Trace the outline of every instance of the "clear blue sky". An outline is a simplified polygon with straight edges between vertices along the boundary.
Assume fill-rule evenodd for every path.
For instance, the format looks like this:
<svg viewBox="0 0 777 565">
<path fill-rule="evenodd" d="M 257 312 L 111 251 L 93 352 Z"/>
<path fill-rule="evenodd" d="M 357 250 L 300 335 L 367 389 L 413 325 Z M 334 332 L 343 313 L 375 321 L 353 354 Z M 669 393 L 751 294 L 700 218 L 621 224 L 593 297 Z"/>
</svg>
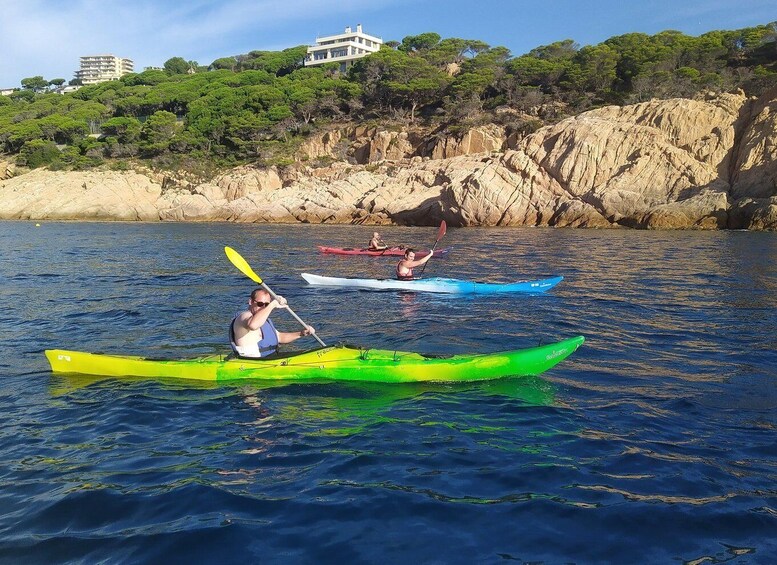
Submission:
<svg viewBox="0 0 777 565">
<path fill-rule="evenodd" d="M 633 32 L 652 34 L 671 28 L 695 36 L 714 29 L 737 29 L 777 21 L 777 1 L 765 0 L 469 0 L 163 0 L 0 0 L 0 87 L 18 87 L 22 78 L 41 75 L 48 80 L 56 78 L 72 79 L 81 55 L 110 54 L 133 59 L 137 71 L 146 66 L 160 66 L 173 55 L 207 64 L 218 58 L 258 50 L 276 50 L 314 42 L 317 36 L 343 32 L 345 26 L 361 23 L 365 32 L 381 37 L 385 41 L 434 30 L 442 36 L 475 39 L 509 48 L 515 57 L 537 46 L 569 38 L 583 45 L 595 44 L 615 35 Z"/>
</svg>

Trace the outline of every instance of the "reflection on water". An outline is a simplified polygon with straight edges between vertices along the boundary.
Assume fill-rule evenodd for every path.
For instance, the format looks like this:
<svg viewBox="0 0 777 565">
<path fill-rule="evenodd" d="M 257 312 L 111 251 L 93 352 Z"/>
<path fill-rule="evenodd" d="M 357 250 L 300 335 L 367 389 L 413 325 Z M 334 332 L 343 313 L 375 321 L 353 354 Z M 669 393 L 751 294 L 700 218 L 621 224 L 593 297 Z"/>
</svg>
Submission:
<svg viewBox="0 0 777 565">
<path fill-rule="evenodd" d="M 158 224 L 93 224 L 0 222 L 0 238 L 13 243 L 0 259 L 0 372 L 0 561 L 16 563 L 128 561 L 254 562 L 278 555 L 291 562 L 403 562 L 490 563 L 508 559 L 538 562 L 705 562 L 770 563 L 777 552 L 777 443 L 777 278 L 775 234 L 681 232 L 585 231 L 554 229 L 450 229 L 441 243 L 453 251 L 429 262 L 425 275 L 500 282 L 563 274 L 565 281 L 545 295 L 472 297 L 310 288 L 298 273 L 375 278 L 392 276 L 395 259 L 318 255 L 314 245 L 352 246 L 368 241 L 370 227 Z M 579 334 L 587 341 L 574 355 L 542 376 L 474 384 L 412 384 L 240 382 L 226 384 L 50 375 L 41 350 L 51 347 L 180 359 L 227 351 L 227 324 L 253 287 L 223 256 L 223 245 L 235 247 L 326 341 L 425 353 L 490 352 L 527 347 Z M 428 248 L 437 228 L 382 228 L 385 240 Z M 277 326 L 296 330 L 296 321 L 278 312 Z M 291 349 L 306 349 L 315 343 L 301 339 Z"/>
<path fill-rule="evenodd" d="M 313 416 L 307 412 L 314 409 L 305 401 L 308 396 L 320 397 L 327 402 L 318 409 L 327 411 L 325 420 L 335 422 L 355 415 L 360 417 L 380 413 L 399 401 L 422 400 L 425 395 L 476 393 L 485 397 L 501 397 L 539 406 L 552 406 L 554 386 L 538 376 L 533 377 L 508 378 L 480 383 L 399 383 L 385 384 L 364 382 L 340 383 L 323 380 L 319 382 L 291 383 L 279 380 L 249 380 L 214 382 L 180 379 L 154 379 L 157 386 L 172 393 L 184 392 L 193 389 L 224 391 L 232 389 L 245 398 L 249 406 L 253 402 L 260 403 L 264 393 L 270 391 L 275 395 L 284 395 L 301 400 L 300 405 L 286 408 L 297 413 L 285 415 L 293 422 L 300 414 Z M 137 377 L 116 378 L 71 374 L 57 374 L 50 377 L 49 392 L 54 397 L 78 394 L 80 390 L 95 386 L 118 390 L 127 386 L 140 386 L 149 379 Z M 323 418 L 323 414 L 318 414 L 316 418 Z M 279 413 L 275 417 L 284 417 Z"/>
</svg>

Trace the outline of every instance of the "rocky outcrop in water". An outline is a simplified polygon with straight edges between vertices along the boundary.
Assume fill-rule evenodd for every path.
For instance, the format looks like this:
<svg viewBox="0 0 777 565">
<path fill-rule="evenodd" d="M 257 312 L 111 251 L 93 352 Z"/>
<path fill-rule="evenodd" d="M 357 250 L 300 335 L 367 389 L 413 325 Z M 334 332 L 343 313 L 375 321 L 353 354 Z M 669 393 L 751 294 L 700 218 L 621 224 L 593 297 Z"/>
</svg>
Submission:
<svg viewBox="0 0 777 565">
<path fill-rule="evenodd" d="M 299 164 L 284 168 L 238 167 L 206 184 L 166 182 L 152 175 L 112 172 L 53 172 L 38 170 L 0 181 L 0 217 L 10 219 L 86 219 L 269 222 L 437 224 L 443 218 L 451 225 L 612 227 L 623 226 L 652 229 L 707 229 L 740 228 L 777 230 L 777 90 L 757 100 L 735 93 L 696 99 L 656 100 L 630 106 L 597 109 L 541 129 L 509 144 L 502 126 L 481 126 L 454 138 L 426 137 L 417 131 L 381 131 L 362 127 L 331 131 L 308 140 L 300 150 Z M 315 167 L 306 164 L 324 157 L 330 165 Z"/>
</svg>

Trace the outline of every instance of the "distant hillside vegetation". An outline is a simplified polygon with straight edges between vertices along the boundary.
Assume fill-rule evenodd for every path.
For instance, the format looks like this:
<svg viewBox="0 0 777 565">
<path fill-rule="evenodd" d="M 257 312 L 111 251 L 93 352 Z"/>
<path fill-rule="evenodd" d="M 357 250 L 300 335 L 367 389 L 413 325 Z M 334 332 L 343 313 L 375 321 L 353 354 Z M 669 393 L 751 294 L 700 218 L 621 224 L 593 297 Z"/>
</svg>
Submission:
<svg viewBox="0 0 777 565">
<path fill-rule="evenodd" d="M 481 41 L 442 37 L 432 32 L 387 42 L 380 51 L 359 61 L 347 74 L 339 74 L 335 65 L 304 68 L 305 45 L 276 52 L 255 51 L 241 56 L 220 58 L 206 68 L 173 56 L 163 69 L 127 75 L 120 80 L 84 87 L 72 94 L 60 95 L 47 90 L 50 85 L 62 85 L 63 79 L 48 81 L 36 76 L 21 82 L 25 89 L 0 99 L 0 151 L 12 155 L 20 166 L 78 169 L 107 165 L 115 169 L 129 168 L 132 162 L 143 161 L 155 168 L 186 169 L 206 177 L 220 168 L 251 162 L 282 164 L 292 161 L 295 148 L 305 136 L 332 123 L 359 122 L 387 127 L 414 122 L 449 133 L 485 122 L 498 122 L 520 135 L 544 125 L 598 106 L 631 103 L 652 98 L 691 97 L 700 92 L 741 90 L 755 96 L 777 82 L 777 23 L 731 31 L 713 31 L 694 38 L 672 30 L 653 35 L 634 33 L 613 37 L 597 45 L 581 47 L 569 39 L 536 48 L 516 58 L 504 47 L 492 47 Z"/>
</svg>

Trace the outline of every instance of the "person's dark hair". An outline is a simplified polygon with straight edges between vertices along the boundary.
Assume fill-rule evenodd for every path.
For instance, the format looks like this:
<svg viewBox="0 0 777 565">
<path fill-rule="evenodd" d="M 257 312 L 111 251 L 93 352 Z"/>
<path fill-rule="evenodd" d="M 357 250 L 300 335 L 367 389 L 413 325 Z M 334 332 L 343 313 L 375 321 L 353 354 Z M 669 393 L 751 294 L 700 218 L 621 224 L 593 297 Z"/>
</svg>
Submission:
<svg viewBox="0 0 777 565">
<path fill-rule="evenodd" d="M 251 300 L 256 301 L 256 295 L 261 292 L 265 292 L 263 288 L 258 288 L 254 290 L 253 290 L 251 294 Z"/>
<path fill-rule="evenodd" d="M 405 251 L 404 255 L 406 259 L 407 258 L 409 254 L 414 252 L 414 249 L 410 247 L 408 247 Z"/>
</svg>

